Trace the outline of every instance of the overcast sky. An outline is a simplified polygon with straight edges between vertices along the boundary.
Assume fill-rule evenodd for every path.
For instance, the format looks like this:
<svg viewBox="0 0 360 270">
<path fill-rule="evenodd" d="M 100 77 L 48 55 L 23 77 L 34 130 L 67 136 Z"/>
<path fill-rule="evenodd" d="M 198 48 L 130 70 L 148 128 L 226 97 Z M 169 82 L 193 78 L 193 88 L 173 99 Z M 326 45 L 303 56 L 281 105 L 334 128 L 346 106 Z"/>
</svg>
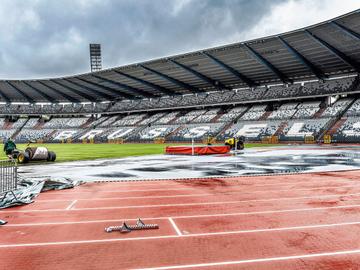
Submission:
<svg viewBox="0 0 360 270">
<path fill-rule="evenodd" d="M 0 79 L 47 78 L 89 72 L 88 43 L 102 43 L 103 67 L 106 68 L 138 62 L 160 57 L 256 38 L 279 33 L 310 25 L 360 8 L 360 0 L 0 0 Z"/>
</svg>

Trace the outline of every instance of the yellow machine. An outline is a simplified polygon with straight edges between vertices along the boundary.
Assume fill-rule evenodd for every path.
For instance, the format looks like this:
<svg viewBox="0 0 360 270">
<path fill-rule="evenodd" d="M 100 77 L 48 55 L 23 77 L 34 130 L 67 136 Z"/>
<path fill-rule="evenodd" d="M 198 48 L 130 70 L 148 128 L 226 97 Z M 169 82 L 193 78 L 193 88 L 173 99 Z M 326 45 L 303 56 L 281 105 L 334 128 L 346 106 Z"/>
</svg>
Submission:
<svg viewBox="0 0 360 270">
<path fill-rule="evenodd" d="M 242 137 L 237 138 L 233 137 L 233 138 L 226 139 L 225 141 L 225 145 L 228 145 L 232 148 L 230 149 L 243 150 L 244 148 L 244 138 Z"/>
</svg>

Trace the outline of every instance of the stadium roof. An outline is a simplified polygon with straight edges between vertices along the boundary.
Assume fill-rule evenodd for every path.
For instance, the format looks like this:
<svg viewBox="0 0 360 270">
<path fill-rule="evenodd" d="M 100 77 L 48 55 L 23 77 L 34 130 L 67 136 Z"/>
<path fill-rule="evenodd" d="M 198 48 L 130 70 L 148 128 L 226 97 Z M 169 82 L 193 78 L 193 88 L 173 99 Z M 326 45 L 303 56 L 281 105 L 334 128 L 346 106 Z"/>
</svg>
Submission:
<svg viewBox="0 0 360 270">
<path fill-rule="evenodd" d="M 279 83 L 290 83 L 301 80 L 310 79 L 325 79 L 331 76 L 342 75 L 360 72 L 360 9 L 325 22 L 301 29 L 273 36 L 188 53 L 110 69 L 97 72 L 60 78 L 33 80 L 0 80 L 0 102 L 91 102 L 110 101 L 124 99 L 147 98 L 205 92 L 216 90 L 237 88 Z"/>
</svg>

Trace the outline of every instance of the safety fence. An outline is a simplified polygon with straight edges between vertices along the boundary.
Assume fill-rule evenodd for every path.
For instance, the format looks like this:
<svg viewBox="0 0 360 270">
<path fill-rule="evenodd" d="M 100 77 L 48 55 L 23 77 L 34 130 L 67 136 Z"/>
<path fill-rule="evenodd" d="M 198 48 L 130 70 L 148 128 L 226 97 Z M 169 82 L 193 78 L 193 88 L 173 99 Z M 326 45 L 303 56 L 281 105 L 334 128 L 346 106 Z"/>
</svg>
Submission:
<svg viewBox="0 0 360 270">
<path fill-rule="evenodd" d="M 3 160 L 5 161 L 0 161 L 0 195 L 2 195 L 2 199 L 6 197 L 7 193 L 11 192 L 14 196 L 15 198 L 15 194 L 13 192 L 17 187 L 17 181 L 18 177 L 17 170 L 17 165 L 15 160 Z"/>
</svg>

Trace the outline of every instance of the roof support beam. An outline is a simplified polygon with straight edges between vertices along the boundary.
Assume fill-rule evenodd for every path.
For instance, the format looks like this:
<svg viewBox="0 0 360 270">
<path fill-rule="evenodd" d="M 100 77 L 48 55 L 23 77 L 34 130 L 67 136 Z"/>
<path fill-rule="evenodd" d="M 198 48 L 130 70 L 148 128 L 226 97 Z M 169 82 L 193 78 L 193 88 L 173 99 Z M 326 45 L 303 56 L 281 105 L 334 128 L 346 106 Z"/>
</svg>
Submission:
<svg viewBox="0 0 360 270">
<path fill-rule="evenodd" d="M 94 77 L 98 79 L 103 80 L 107 82 L 117 86 L 121 88 L 125 89 L 131 92 L 131 96 L 132 94 L 135 98 L 138 95 L 143 96 L 141 97 L 152 98 L 157 97 L 157 96 L 151 93 L 138 89 L 135 88 L 119 82 L 106 78 L 102 77 L 98 75 L 90 74 Z"/>
<path fill-rule="evenodd" d="M 75 85 L 80 88 L 88 91 L 93 92 L 107 100 L 110 101 L 113 99 L 114 99 L 114 97 L 110 95 L 103 92 L 99 91 L 95 89 L 89 88 L 79 83 L 64 78 L 63 80 L 67 81 L 67 82 Z"/>
<path fill-rule="evenodd" d="M 360 40 L 360 34 L 350 29 L 345 26 L 338 23 L 339 22 L 332 21 L 331 24 L 341 31 L 348 35 L 357 40 Z"/>
<path fill-rule="evenodd" d="M 218 65 L 232 74 L 239 79 L 247 84 L 250 88 L 253 87 L 257 86 L 258 84 L 243 74 L 226 64 L 212 55 L 206 52 L 202 52 L 202 54 L 206 56 Z"/>
<path fill-rule="evenodd" d="M 51 89 L 54 92 L 62 96 L 69 101 L 73 103 L 79 103 L 82 102 L 78 99 L 70 96 L 65 93 L 64 93 L 61 91 L 49 85 L 48 85 L 41 81 L 35 81 L 38 83 L 42 85 L 47 88 Z"/>
<path fill-rule="evenodd" d="M 217 89 L 222 90 L 226 90 L 230 89 L 220 82 L 212 79 L 200 73 L 195 70 L 172 59 L 168 59 L 168 61 L 172 62 L 172 63 L 190 73 L 194 75 L 200 79 L 206 82 L 211 85 Z"/>
<path fill-rule="evenodd" d="M 360 64 L 354 60 L 350 57 L 346 55 L 342 52 L 328 43 L 309 31 L 310 30 L 304 30 L 306 33 L 321 45 L 324 47 L 340 59 L 345 63 L 352 67 L 355 71 L 359 73 L 360 71 Z"/>
<path fill-rule="evenodd" d="M 7 81 L 5 81 L 8 85 L 21 95 L 30 103 L 35 103 L 35 100 L 28 95 L 13 84 L 11 82 Z"/>
<path fill-rule="evenodd" d="M 59 82 L 59 80 L 50 80 L 54 83 L 63 87 L 64 88 L 65 88 L 78 95 L 92 102 L 96 102 L 97 101 L 96 98 L 93 97 L 89 95 L 78 90 L 64 84 Z"/>
<path fill-rule="evenodd" d="M 37 92 L 47 100 L 52 103 L 55 103 L 56 102 L 55 99 L 50 96 L 44 92 L 37 88 L 31 85 L 28 82 L 24 81 L 20 81 L 23 83 L 28 87 L 32 89 Z"/>
<path fill-rule="evenodd" d="M 76 77 L 76 79 L 82 81 L 86 83 L 97 87 L 105 90 L 112 93 L 113 94 L 117 96 L 120 96 L 126 99 L 130 99 L 135 97 L 134 96 L 118 90 L 116 90 L 110 87 L 99 84 L 84 78 L 78 77 Z"/>
<path fill-rule="evenodd" d="M 5 100 L 6 103 L 11 103 L 11 101 L 9 97 L 4 93 L 1 91 L 1 88 L 0 91 L 0 97 L 4 100 Z"/>
<path fill-rule="evenodd" d="M 262 56 L 252 48 L 248 45 L 244 43 L 244 46 L 254 59 L 255 59 L 261 64 L 264 66 L 274 74 L 284 83 L 292 83 L 294 82 L 290 79 L 278 69 Z"/>
<path fill-rule="evenodd" d="M 163 87 L 150 82 L 144 80 L 130 75 L 116 70 L 111 70 L 114 72 L 128 78 L 138 82 L 142 84 L 150 87 L 161 92 L 162 93 L 166 95 L 173 95 L 177 94 L 173 91 Z"/>
<path fill-rule="evenodd" d="M 188 84 L 171 77 L 160 72 L 145 66 L 140 64 L 139 66 L 148 71 L 155 74 L 164 79 L 178 86 L 190 91 L 194 93 L 203 92 L 200 89 Z"/>
<path fill-rule="evenodd" d="M 286 47 L 289 52 L 306 67 L 320 80 L 322 80 L 326 78 L 327 76 L 318 68 L 301 54 L 295 49 L 286 41 L 280 36 L 278 36 L 278 38 L 284 47 Z"/>
</svg>

